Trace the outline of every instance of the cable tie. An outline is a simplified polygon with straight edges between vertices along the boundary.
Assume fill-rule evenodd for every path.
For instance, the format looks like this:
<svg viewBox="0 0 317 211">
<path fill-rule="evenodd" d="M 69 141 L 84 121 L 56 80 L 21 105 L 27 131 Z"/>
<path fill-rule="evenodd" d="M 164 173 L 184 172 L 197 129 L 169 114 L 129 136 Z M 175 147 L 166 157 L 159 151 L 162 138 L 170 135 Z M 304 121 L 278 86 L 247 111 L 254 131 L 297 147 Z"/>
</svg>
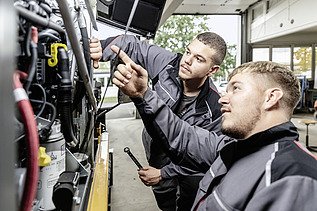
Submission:
<svg viewBox="0 0 317 211">
<path fill-rule="evenodd" d="M 21 88 L 17 88 L 13 91 L 14 97 L 16 102 L 19 102 L 23 100 L 27 100 L 29 99 L 27 94 L 25 90 L 26 89 Z"/>
</svg>

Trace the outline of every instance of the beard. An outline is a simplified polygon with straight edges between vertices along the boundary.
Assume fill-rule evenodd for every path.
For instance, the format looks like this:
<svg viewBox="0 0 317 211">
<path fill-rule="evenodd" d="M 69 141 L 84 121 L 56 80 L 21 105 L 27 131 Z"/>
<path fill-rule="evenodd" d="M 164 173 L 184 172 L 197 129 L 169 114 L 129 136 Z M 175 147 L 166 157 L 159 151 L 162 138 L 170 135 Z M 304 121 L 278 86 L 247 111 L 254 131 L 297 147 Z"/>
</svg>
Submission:
<svg viewBox="0 0 317 211">
<path fill-rule="evenodd" d="M 258 122 L 261 117 L 261 112 L 259 108 L 255 108 L 251 111 L 246 114 L 241 114 L 240 112 L 240 117 L 239 115 L 238 120 L 234 121 L 226 120 L 224 117 L 222 121 L 222 126 L 221 130 L 223 134 L 236 139 L 245 139 L 255 127 L 257 122 Z M 226 125 L 226 121 L 230 121 L 230 123 Z"/>
</svg>

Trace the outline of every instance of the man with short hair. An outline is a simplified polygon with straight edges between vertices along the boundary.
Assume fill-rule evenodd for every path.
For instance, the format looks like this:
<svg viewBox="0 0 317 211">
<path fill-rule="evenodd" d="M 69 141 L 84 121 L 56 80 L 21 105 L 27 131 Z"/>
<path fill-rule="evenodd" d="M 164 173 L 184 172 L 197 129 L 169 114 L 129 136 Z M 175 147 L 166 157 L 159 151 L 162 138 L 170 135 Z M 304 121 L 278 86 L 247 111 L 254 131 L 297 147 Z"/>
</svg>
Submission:
<svg viewBox="0 0 317 211">
<path fill-rule="evenodd" d="M 120 56 L 126 65 L 119 65 L 113 81 L 125 94 L 131 97 L 139 111 L 145 126 L 152 137 L 160 136 L 161 146 L 171 154 L 170 158 L 174 163 L 192 170 L 207 171 L 200 184 L 192 210 L 286 210 L 315 210 L 317 206 L 317 164 L 316 157 L 306 150 L 298 141 L 299 136 L 296 128 L 290 120 L 294 109 L 300 98 L 300 88 L 298 79 L 287 67 L 273 62 L 263 61 L 246 63 L 236 68 L 229 76 L 227 91 L 219 100 L 222 105 L 222 129 L 223 135 L 218 135 L 214 132 L 190 125 L 173 114 L 167 106 L 158 98 L 157 94 L 147 88 L 147 73 L 141 66 L 137 65 L 122 52 Z M 113 51 L 118 52 L 117 48 L 113 46 Z"/>
<path fill-rule="evenodd" d="M 121 51 L 126 53 L 130 57 L 138 64 L 145 67 L 152 82 L 153 88 L 157 94 L 164 102 L 177 116 L 190 124 L 220 133 L 220 120 L 221 114 L 218 94 L 210 76 L 218 70 L 226 54 L 226 43 L 217 33 L 205 32 L 197 35 L 194 39 L 187 47 L 183 55 L 171 52 L 157 46 L 139 40 L 134 36 L 128 35 L 108 38 L 107 40 L 101 41 L 101 47 L 99 41 L 92 38 L 91 47 L 91 57 L 95 60 L 99 60 L 101 56 L 101 49 L 103 49 L 102 60 L 107 61 L 114 58 L 115 54 L 110 50 L 110 46 L 115 44 L 121 47 Z M 173 164 L 168 155 L 159 144 L 161 141 L 159 136 L 151 137 L 146 130 L 143 130 L 142 139 L 146 154 L 150 167 L 146 167 L 139 172 L 143 174 L 142 182 L 147 185 L 151 186 L 155 196 L 159 208 L 165 211 L 172 211 L 176 210 L 176 197 L 177 199 L 177 209 L 181 211 L 189 210 L 194 201 L 199 182 L 202 178 L 205 172 L 197 171 L 186 171 L 182 168 Z M 179 197 L 176 196 L 179 189 Z"/>
</svg>

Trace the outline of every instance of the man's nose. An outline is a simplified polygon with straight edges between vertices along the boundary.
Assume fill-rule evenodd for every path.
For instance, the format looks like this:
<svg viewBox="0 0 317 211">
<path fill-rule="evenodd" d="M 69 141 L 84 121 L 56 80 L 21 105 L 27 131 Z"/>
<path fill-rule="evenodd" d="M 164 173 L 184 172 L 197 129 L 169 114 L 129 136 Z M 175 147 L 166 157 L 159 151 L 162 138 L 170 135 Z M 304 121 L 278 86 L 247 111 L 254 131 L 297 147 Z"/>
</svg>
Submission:
<svg viewBox="0 0 317 211">
<path fill-rule="evenodd" d="M 220 99 L 219 97 L 218 103 L 223 104 L 228 104 L 229 103 L 229 99 L 227 95 L 227 92 L 221 92 L 220 95 Z"/>
<path fill-rule="evenodd" d="M 185 63 L 189 64 L 189 66 L 192 62 L 192 56 L 191 55 L 187 55 L 185 58 Z"/>
</svg>

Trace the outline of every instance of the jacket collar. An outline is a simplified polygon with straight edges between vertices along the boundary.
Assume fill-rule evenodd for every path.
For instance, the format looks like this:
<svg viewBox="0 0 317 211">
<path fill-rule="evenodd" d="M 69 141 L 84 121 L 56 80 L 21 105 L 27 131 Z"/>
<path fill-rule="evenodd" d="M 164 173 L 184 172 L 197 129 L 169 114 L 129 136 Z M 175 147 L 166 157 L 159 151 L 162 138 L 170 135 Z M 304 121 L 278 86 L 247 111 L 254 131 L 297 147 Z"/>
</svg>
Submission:
<svg viewBox="0 0 317 211">
<path fill-rule="evenodd" d="M 207 107 L 205 102 L 206 98 L 212 95 L 212 97 L 217 98 L 217 102 L 220 97 L 220 96 L 216 90 L 217 90 L 211 79 L 212 78 L 207 78 L 205 81 L 199 94 L 197 97 L 196 110 L 198 112 L 202 109 L 204 110 L 205 107 Z M 209 93 L 212 92 L 214 93 Z"/>
<path fill-rule="evenodd" d="M 223 147 L 219 152 L 221 157 L 228 169 L 233 163 L 241 158 L 258 151 L 263 147 L 277 142 L 298 140 L 299 135 L 295 126 L 292 122 L 289 121 L 253 135 L 246 139 L 242 139 L 233 141 L 226 144 Z"/>
<path fill-rule="evenodd" d="M 217 102 L 220 97 L 216 87 L 212 81 L 213 80 L 209 77 L 208 77 L 202 86 L 202 88 L 197 97 L 195 107 L 196 113 L 200 113 L 201 112 L 203 113 L 208 109 L 206 104 L 205 101 L 208 97 L 217 98 Z M 166 69 L 170 77 L 174 82 L 176 84 L 177 84 L 181 91 L 182 94 L 184 89 L 182 81 L 179 78 L 179 67 L 181 59 L 182 54 L 178 54 L 176 58 L 170 63 L 171 67 L 171 68 Z M 176 105 L 178 104 L 177 102 Z"/>
</svg>

